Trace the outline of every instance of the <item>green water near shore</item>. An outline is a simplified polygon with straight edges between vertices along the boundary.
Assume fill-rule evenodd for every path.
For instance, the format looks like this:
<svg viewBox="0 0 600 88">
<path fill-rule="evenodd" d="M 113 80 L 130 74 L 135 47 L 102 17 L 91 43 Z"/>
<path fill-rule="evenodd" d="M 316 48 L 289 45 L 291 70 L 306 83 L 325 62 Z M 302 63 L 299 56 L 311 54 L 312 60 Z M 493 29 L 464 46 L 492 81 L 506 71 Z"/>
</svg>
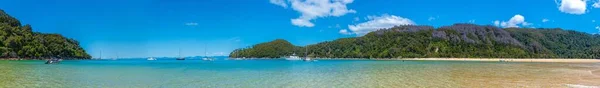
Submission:
<svg viewBox="0 0 600 88">
<path fill-rule="evenodd" d="M 565 87 L 582 85 L 589 86 L 600 86 L 600 76 L 591 72 L 600 70 L 600 63 L 519 63 L 485 62 L 437 61 L 380 61 L 358 60 L 325 60 L 314 62 L 275 60 L 244 60 L 240 61 L 228 60 L 221 60 L 210 62 L 198 60 L 187 60 L 183 61 L 167 60 L 148 61 L 141 59 L 136 60 L 79 60 L 65 61 L 60 64 L 49 65 L 43 64 L 43 61 L 0 61 L 0 87 L 14 88 L 19 87 L 43 87 L 66 88 L 99 87 L 124 88 L 137 87 L 205 87 L 228 88 L 247 87 L 254 88 L 307 87 L 315 88 L 330 87 L 352 88 L 379 87 Z"/>
</svg>

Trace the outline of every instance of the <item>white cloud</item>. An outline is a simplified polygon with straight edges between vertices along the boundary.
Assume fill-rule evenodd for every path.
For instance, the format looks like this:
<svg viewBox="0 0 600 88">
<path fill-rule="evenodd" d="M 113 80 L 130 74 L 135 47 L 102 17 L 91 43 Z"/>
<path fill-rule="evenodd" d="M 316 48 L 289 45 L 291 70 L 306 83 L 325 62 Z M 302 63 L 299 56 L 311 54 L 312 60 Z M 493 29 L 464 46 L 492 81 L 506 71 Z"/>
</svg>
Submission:
<svg viewBox="0 0 600 88">
<path fill-rule="evenodd" d="M 286 8 L 289 6 L 287 5 L 285 0 L 270 0 L 270 3 L 281 6 L 281 7 Z"/>
<path fill-rule="evenodd" d="M 311 21 L 310 23 L 310 20 L 302 19 L 292 19 L 291 21 L 293 25 L 294 25 L 302 27 L 314 27 L 314 25 Z"/>
<path fill-rule="evenodd" d="M 558 7 L 561 12 L 565 12 L 566 13 L 579 15 L 587 13 L 586 12 L 587 4 L 587 0 L 555 0 L 555 2 L 559 5 Z"/>
<path fill-rule="evenodd" d="M 241 38 L 239 37 L 233 37 L 227 40 L 230 40 L 228 41 L 236 42 L 240 42 L 241 40 Z"/>
<path fill-rule="evenodd" d="M 313 27 L 316 25 L 310 21 L 320 18 L 327 17 L 331 16 L 336 17 L 342 16 L 349 13 L 356 13 L 356 11 L 351 9 L 348 9 L 346 5 L 351 3 L 354 1 L 352 0 L 287 0 L 287 2 L 283 0 L 270 0 L 271 3 L 281 6 L 285 8 L 289 5 L 294 10 L 300 13 L 301 15 L 300 17 L 293 19 L 291 19 L 291 23 L 294 25 L 302 27 Z"/>
<path fill-rule="evenodd" d="M 500 21 L 497 20 L 492 22 L 495 24 L 493 25 L 500 26 Z"/>
<path fill-rule="evenodd" d="M 380 16 L 368 16 L 369 20 L 369 21 L 361 23 L 354 25 L 348 25 L 349 28 L 351 32 L 360 36 L 368 33 L 372 31 L 374 31 L 385 28 L 390 28 L 394 26 L 403 25 L 412 25 L 416 24 L 411 20 L 406 18 L 398 17 L 400 16 L 388 15 L 384 15 Z"/>
<path fill-rule="evenodd" d="M 429 21 L 435 20 L 437 18 L 433 17 L 429 17 L 428 20 Z"/>
<path fill-rule="evenodd" d="M 597 0 L 599 1 L 595 1 L 597 2 L 593 4 L 592 7 L 596 8 L 600 8 L 600 0 Z"/>
<path fill-rule="evenodd" d="M 600 26 L 597 26 L 594 28 L 598 30 L 598 33 L 595 34 L 599 34 L 600 32 Z"/>
<path fill-rule="evenodd" d="M 545 22 L 543 23 L 550 21 L 549 19 L 545 18 L 541 20 L 543 21 L 541 22 Z"/>
<path fill-rule="evenodd" d="M 348 32 L 348 30 L 347 29 L 343 29 L 339 31 L 340 34 L 349 35 L 353 33 Z"/>
<path fill-rule="evenodd" d="M 223 52 L 212 52 L 214 53 L 210 53 L 212 54 L 208 56 L 223 56 L 227 54 Z"/>
<path fill-rule="evenodd" d="M 524 26 L 528 26 L 532 24 L 527 22 L 526 23 L 524 16 L 523 16 L 519 14 L 518 14 L 514 16 L 510 19 L 511 20 L 504 22 L 506 21 L 499 22 L 501 21 L 496 20 L 495 22 L 494 20 L 494 25 L 499 26 L 506 28 L 511 27 L 519 27 L 519 25 Z"/>
<path fill-rule="evenodd" d="M 469 20 L 468 23 L 475 23 L 477 21 L 475 20 Z"/>
<path fill-rule="evenodd" d="M 185 25 L 190 26 L 197 26 L 198 24 L 199 23 L 191 22 L 189 23 L 185 23 Z"/>
</svg>

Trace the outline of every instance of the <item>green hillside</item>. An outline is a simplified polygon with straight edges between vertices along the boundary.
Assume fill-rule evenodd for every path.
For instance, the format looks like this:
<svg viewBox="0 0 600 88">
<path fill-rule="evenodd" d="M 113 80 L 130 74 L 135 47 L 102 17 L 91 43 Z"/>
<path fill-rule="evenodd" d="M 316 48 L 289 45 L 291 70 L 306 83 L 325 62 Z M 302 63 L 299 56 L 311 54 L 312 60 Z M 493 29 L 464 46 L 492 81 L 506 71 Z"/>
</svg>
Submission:
<svg viewBox="0 0 600 88">
<path fill-rule="evenodd" d="M 58 58 L 69 59 L 89 59 L 92 57 L 86 53 L 84 49 L 80 47 L 78 42 L 76 40 L 64 37 L 59 34 L 50 34 L 35 32 L 33 32 L 30 25 L 22 25 L 18 20 L 11 16 L 7 14 L 2 10 L 0 10 L 0 59 L 16 58 L 27 59 L 42 59 L 54 57 Z"/>
<path fill-rule="evenodd" d="M 306 55 L 310 57 L 343 58 L 415 58 L 438 57 L 461 58 L 596 58 L 600 57 L 600 36 L 574 31 L 558 29 L 504 28 L 486 25 L 462 24 L 455 24 L 455 25 L 436 28 L 429 26 L 415 26 L 411 25 L 405 26 L 399 26 L 387 29 L 383 29 L 369 33 L 361 37 L 349 38 L 345 38 L 324 42 L 303 47 L 294 46 L 283 40 L 277 40 L 274 42 L 286 42 L 286 46 L 264 46 L 260 44 L 248 48 L 238 49 L 229 55 L 234 58 L 245 57 L 263 58 L 266 53 L 271 57 L 287 56 L 293 53 L 303 53 L 299 56 L 304 56 L 305 50 L 308 50 Z"/>
</svg>

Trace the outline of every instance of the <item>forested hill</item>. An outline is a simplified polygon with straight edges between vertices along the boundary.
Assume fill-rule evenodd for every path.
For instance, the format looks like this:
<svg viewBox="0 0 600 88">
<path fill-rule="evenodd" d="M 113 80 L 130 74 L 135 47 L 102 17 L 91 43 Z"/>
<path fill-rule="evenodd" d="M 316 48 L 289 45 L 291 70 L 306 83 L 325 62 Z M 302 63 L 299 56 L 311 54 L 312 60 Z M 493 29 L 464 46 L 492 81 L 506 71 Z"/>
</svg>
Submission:
<svg viewBox="0 0 600 88">
<path fill-rule="evenodd" d="M 0 59 L 18 58 L 23 59 L 42 59 L 56 57 L 54 58 L 73 59 L 89 59 L 92 57 L 86 53 L 84 49 L 80 47 L 78 42 L 76 40 L 64 37 L 59 34 L 48 34 L 36 32 L 32 32 L 32 29 L 30 25 L 22 25 L 18 20 L 4 12 L 3 10 L 0 10 Z"/>
<path fill-rule="evenodd" d="M 272 42 L 259 44 L 252 47 L 237 49 L 230 54 L 230 57 L 235 58 L 245 57 L 252 58 L 257 58 L 286 56 L 296 53 L 300 56 L 335 58 L 416 58 L 437 57 L 460 58 L 600 58 L 600 36 L 596 35 L 568 30 L 556 29 L 509 28 L 500 28 L 493 26 L 486 25 L 462 24 L 455 24 L 455 25 L 436 28 L 429 26 L 399 26 L 387 29 L 383 29 L 369 33 L 361 37 L 349 38 L 344 38 L 320 43 L 303 47 L 294 46 L 284 40 L 277 40 Z M 266 44 L 278 44 L 282 44 L 277 46 L 271 46 Z"/>
</svg>

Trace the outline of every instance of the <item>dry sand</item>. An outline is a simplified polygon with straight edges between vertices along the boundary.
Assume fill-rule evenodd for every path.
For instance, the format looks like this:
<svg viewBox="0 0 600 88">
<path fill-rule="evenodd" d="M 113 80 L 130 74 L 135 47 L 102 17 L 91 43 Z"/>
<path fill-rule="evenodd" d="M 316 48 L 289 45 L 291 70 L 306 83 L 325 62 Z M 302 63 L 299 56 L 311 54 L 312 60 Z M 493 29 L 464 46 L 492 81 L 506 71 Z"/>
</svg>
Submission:
<svg viewBox="0 0 600 88">
<path fill-rule="evenodd" d="M 443 61 L 486 61 L 503 62 L 560 62 L 579 63 L 600 63 L 600 59 L 525 59 L 507 58 L 404 58 L 399 60 L 424 60 Z"/>
<path fill-rule="evenodd" d="M 592 74 L 598 76 L 600 76 L 600 70 L 594 70 L 596 71 L 591 71 Z"/>
</svg>

